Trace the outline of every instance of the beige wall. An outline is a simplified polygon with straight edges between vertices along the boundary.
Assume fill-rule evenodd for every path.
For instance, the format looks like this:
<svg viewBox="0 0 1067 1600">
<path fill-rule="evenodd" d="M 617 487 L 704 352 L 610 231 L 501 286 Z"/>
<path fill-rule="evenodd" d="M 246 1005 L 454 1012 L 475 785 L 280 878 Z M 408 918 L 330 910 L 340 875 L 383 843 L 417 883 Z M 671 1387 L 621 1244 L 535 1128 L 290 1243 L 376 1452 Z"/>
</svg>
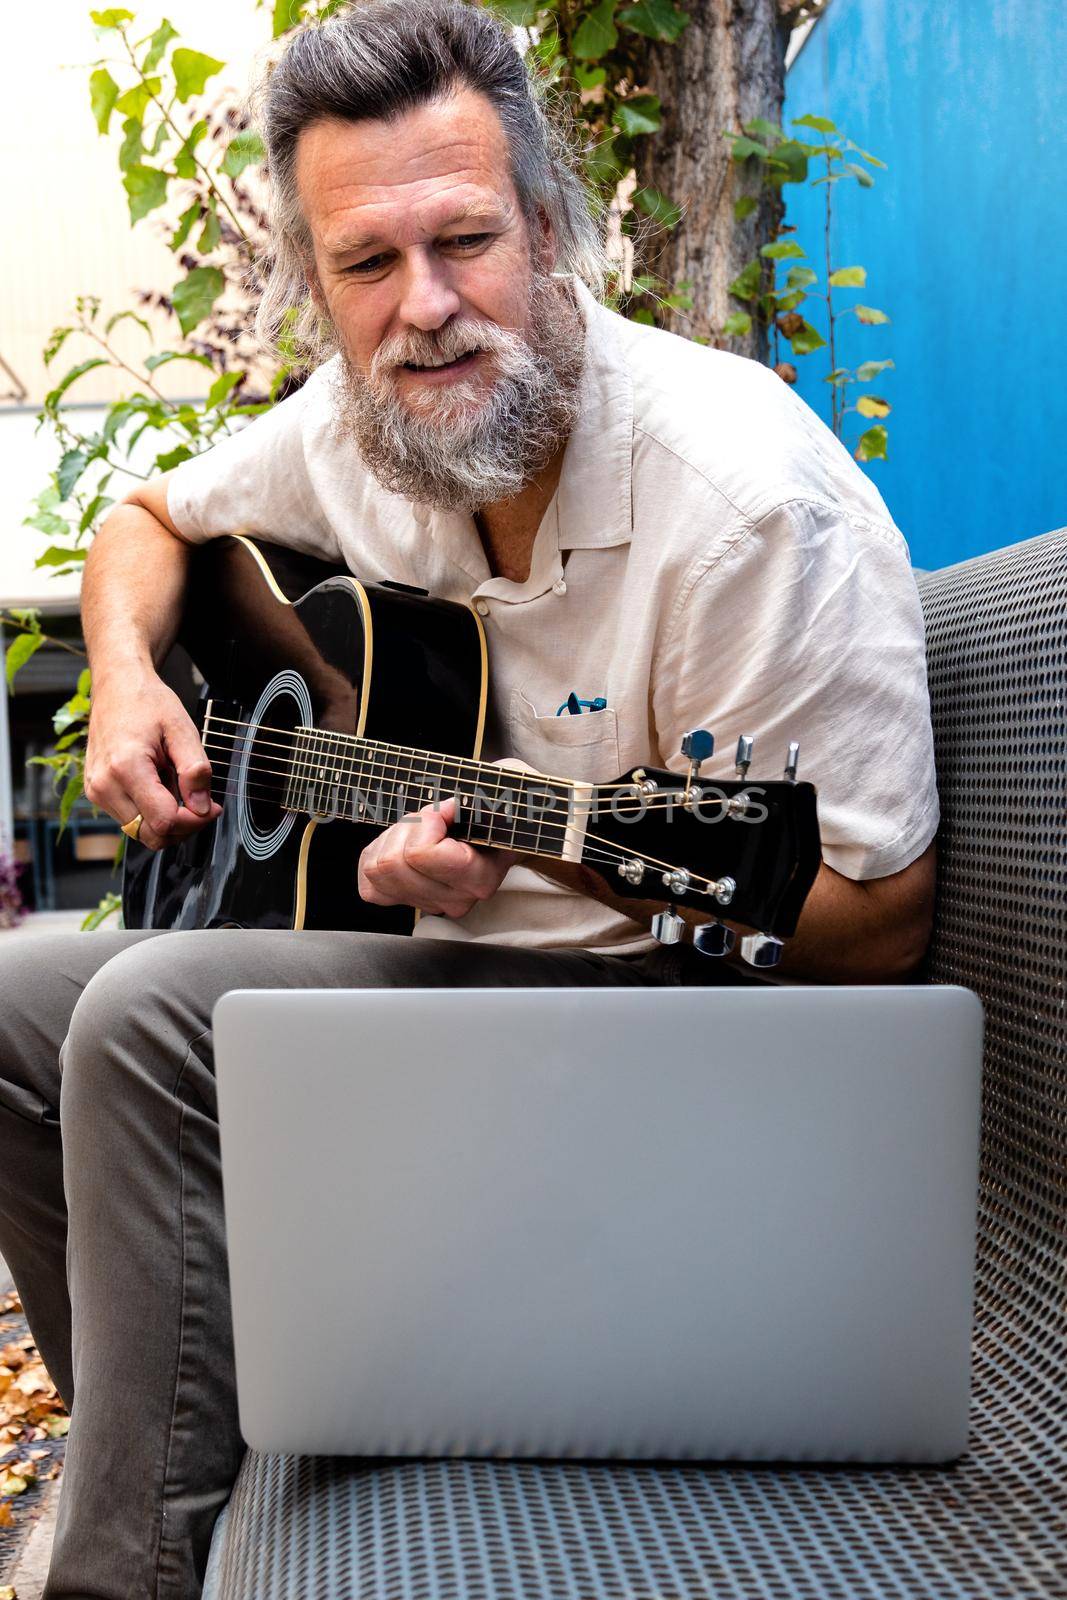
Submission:
<svg viewBox="0 0 1067 1600">
<path fill-rule="evenodd" d="M 91 64 L 109 48 L 87 19 L 92 0 L 43 0 L 5 20 L 5 152 L 1 160 L 5 201 L 0 266 L 0 353 L 28 388 L 30 403 L 39 403 L 51 380 L 39 353 L 53 327 L 65 322 L 77 294 L 98 294 L 107 313 L 131 303 L 131 289 L 144 287 L 167 291 L 182 274 L 161 238 L 158 218 L 171 213 L 166 207 L 131 228 L 117 161 L 117 138 L 99 136 L 89 106 L 87 81 Z M 165 14 L 182 36 L 178 42 L 227 61 L 227 68 L 207 86 L 245 88 L 252 53 L 270 38 L 270 9 L 255 9 L 254 0 L 155 0 L 147 10 L 131 0 L 142 36 L 152 31 Z M 101 369 L 82 380 L 70 396 L 83 401 L 106 400 L 120 392 L 120 385 Z M 194 367 L 162 370 L 170 393 L 187 392 Z M 121 336 L 130 355 L 143 353 L 145 336 L 129 325 Z M 0 372 L 0 394 L 11 388 L 5 374 Z M 71 364 L 83 354 L 69 343 Z"/>
</svg>

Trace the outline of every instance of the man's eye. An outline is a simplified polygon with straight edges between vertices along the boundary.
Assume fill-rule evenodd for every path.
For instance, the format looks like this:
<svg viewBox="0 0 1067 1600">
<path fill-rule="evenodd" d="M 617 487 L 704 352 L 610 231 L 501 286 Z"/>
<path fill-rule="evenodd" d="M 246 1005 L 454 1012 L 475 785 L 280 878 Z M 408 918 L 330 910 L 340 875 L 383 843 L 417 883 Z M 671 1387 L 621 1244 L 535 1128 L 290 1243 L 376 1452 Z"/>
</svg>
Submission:
<svg viewBox="0 0 1067 1600">
<path fill-rule="evenodd" d="M 378 254 L 352 265 L 345 269 L 348 274 L 372 274 L 383 266 L 388 258 L 383 254 Z"/>
<path fill-rule="evenodd" d="M 490 240 L 494 236 L 487 232 L 483 233 L 455 236 L 444 242 L 462 249 L 473 248 Z"/>
</svg>

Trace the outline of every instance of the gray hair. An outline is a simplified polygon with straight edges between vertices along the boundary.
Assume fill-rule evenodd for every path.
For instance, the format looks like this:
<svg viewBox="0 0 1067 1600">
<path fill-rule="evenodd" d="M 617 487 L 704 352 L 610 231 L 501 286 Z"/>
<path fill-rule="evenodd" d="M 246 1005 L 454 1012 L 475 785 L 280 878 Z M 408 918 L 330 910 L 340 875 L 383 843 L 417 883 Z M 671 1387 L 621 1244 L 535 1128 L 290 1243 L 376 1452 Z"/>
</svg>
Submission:
<svg viewBox="0 0 1067 1600">
<path fill-rule="evenodd" d="M 300 207 L 295 174 L 297 144 L 301 132 L 317 120 L 391 119 L 464 86 L 484 94 L 498 114 L 508 143 L 512 178 L 523 214 L 530 223 L 542 212 L 553 228 L 557 246 L 556 271 L 580 277 L 595 293 L 602 293 L 607 262 L 599 210 L 591 191 L 578 175 L 567 132 L 517 51 L 512 30 L 480 5 L 457 0 L 364 0 L 296 30 L 255 94 L 259 123 L 267 150 L 272 248 L 256 318 L 256 332 L 264 345 L 314 365 L 337 347 L 333 331 L 309 298 L 305 270 L 313 243 Z"/>
</svg>

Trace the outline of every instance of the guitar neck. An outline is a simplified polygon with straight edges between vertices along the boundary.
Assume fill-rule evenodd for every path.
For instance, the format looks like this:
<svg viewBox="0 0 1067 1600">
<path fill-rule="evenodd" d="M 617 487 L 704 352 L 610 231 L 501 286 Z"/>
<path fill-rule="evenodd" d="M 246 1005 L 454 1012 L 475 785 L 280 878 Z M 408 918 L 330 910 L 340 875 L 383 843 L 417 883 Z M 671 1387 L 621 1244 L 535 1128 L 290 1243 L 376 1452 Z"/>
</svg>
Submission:
<svg viewBox="0 0 1067 1600">
<path fill-rule="evenodd" d="M 284 809 L 331 820 L 342 819 L 383 828 L 420 809 L 454 796 L 457 802 L 457 818 L 452 833 L 475 844 L 565 860 L 581 860 L 586 818 L 594 792 L 592 786 L 478 761 L 316 729 L 296 729 L 291 772 L 285 794 Z"/>
</svg>

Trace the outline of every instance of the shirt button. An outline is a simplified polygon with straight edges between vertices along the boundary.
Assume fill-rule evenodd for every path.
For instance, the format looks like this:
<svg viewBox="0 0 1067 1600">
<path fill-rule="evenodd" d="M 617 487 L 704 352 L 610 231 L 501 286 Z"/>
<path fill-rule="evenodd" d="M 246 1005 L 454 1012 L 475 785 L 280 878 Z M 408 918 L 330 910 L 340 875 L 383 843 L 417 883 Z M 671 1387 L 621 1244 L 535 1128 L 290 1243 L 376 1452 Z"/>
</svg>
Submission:
<svg viewBox="0 0 1067 1600">
<path fill-rule="evenodd" d="M 478 598 L 473 602 L 475 611 L 481 616 L 487 616 L 490 609 L 488 601 L 483 598 Z"/>
<path fill-rule="evenodd" d="M 557 595 L 565 595 L 567 591 L 567 585 L 565 579 L 561 578 L 554 582 L 553 587 L 553 592 Z"/>
</svg>

